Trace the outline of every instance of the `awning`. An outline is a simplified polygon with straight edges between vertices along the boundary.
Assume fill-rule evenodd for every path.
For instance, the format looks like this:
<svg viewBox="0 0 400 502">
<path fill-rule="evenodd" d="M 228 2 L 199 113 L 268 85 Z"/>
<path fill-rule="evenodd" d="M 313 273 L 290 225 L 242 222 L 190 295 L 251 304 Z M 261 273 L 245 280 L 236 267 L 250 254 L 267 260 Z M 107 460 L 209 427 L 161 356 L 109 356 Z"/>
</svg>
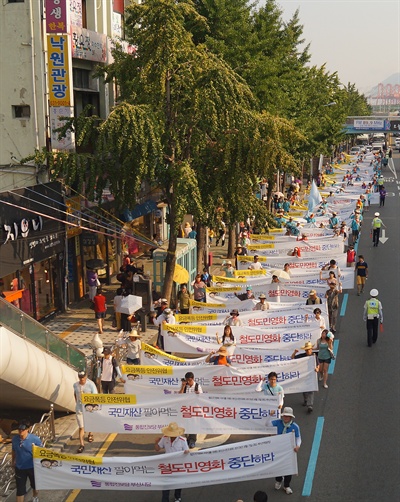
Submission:
<svg viewBox="0 0 400 502">
<path fill-rule="evenodd" d="M 158 209 L 156 204 L 153 200 L 149 200 L 141 204 L 136 205 L 132 210 L 126 209 L 123 212 L 121 216 L 121 220 L 125 222 L 129 222 L 140 217 L 150 213 Z"/>
</svg>

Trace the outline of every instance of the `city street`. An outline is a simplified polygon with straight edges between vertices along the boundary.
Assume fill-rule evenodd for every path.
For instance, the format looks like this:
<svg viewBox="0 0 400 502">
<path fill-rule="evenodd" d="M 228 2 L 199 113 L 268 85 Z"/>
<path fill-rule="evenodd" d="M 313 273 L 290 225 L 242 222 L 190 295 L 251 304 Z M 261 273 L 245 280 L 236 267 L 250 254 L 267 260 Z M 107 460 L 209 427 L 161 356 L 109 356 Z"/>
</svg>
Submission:
<svg viewBox="0 0 400 502">
<path fill-rule="evenodd" d="M 398 500 L 400 489 L 398 470 L 400 459 L 400 441 L 397 424 L 400 408 L 399 374 L 397 360 L 392 356 L 400 351 L 400 343 L 396 329 L 400 322 L 399 306 L 400 302 L 399 271 L 396 264 L 393 271 L 393 256 L 398 254 L 400 239 L 398 219 L 400 207 L 398 181 L 387 168 L 384 172 L 385 185 L 389 194 L 384 208 L 373 207 L 365 215 L 358 253 L 363 254 L 369 266 L 369 276 L 365 293 L 359 298 L 354 289 L 343 297 L 339 328 L 336 335 L 338 355 L 333 374 L 328 377 L 329 389 L 321 389 L 316 399 L 313 415 L 307 415 L 301 404 L 302 395 L 288 395 L 284 404 L 294 407 L 297 422 L 301 428 L 303 443 L 298 455 L 299 475 L 292 480 L 293 493 L 291 500 L 302 500 L 305 496 L 312 502 L 362 501 L 367 502 Z M 238 499 L 251 502 L 253 493 L 259 489 L 267 491 L 270 500 L 280 500 L 286 496 L 283 491 L 275 492 L 273 479 L 236 484 L 227 484 L 184 490 L 182 498 L 190 502 L 209 501 L 234 502 Z M 378 288 L 384 311 L 384 332 L 380 334 L 377 344 L 371 348 L 367 347 L 365 324 L 362 320 L 363 306 L 371 288 Z M 119 435 L 114 438 L 105 454 L 109 456 L 153 455 L 154 437 Z M 374 249 L 369 233 L 372 216 L 378 209 L 386 226 L 387 241 Z M 67 500 L 81 502 L 103 502 L 113 496 L 112 492 L 92 491 L 72 492 Z M 161 493 L 139 491 L 133 496 L 136 502 L 160 501 Z M 244 441 L 249 436 L 231 436 L 218 438 L 206 438 L 213 443 Z M 132 493 L 119 492 L 114 495 L 121 502 L 132 501 Z M 399 155 L 395 154 L 394 159 L 397 173 L 400 167 Z"/>
</svg>

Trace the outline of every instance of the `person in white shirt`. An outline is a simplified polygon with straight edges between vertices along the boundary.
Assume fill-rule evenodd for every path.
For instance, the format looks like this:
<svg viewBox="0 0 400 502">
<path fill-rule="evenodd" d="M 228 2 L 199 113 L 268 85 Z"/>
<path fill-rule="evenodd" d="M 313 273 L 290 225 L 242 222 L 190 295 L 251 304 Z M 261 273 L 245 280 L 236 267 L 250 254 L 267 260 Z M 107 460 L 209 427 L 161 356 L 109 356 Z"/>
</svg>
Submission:
<svg viewBox="0 0 400 502">
<path fill-rule="evenodd" d="M 165 328 L 165 324 L 176 324 L 176 321 L 171 309 L 166 307 L 162 312 L 157 318 L 153 320 L 154 325 L 160 327 L 159 335 L 157 340 L 157 344 L 160 349 L 164 351 L 164 338 L 167 334 L 167 330 Z"/>
<path fill-rule="evenodd" d="M 82 453 L 84 449 L 84 431 L 83 408 L 82 400 L 81 398 L 82 394 L 98 394 L 97 388 L 95 384 L 92 380 L 88 379 L 85 371 L 78 372 L 78 377 L 79 381 L 73 384 L 73 388 L 76 405 L 76 419 L 78 424 L 80 445 L 76 453 Z M 88 434 L 88 443 L 93 442 L 93 435 L 90 431 Z"/>
<path fill-rule="evenodd" d="M 102 391 L 103 394 L 113 394 L 116 383 L 116 376 L 118 376 L 121 382 L 125 383 L 120 369 L 115 358 L 112 356 L 111 349 L 106 346 L 103 350 L 103 354 L 104 356 L 101 361 L 101 376 L 100 376 Z"/>
<path fill-rule="evenodd" d="M 193 372 L 187 372 L 184 379 L 182 379 L 182 384 L 181 388 L 179 392 L 180 394 L 187 393 L 194 393 L 199 394 L 203 393 L 201 385 L 195 382 Z M 197 434 L 188 434 L 187 437 L 188 444 L 190 449 L 194 448 L 197 440 Z"/>
<path fill-rule="evenodd" d="M 163 449 L 166 453 L 179 452 L 183 452 L 184 454 L 188 454 L 190 450 L 189 449 L 186 438 L 183 436 L 185 429 L 181 427 L 175 422 L 171 422 L 168 426 L 162 429 L 163 436 L 156 439 L 155 442 L 155 450 L 158 452 Z M 169 502 L 169 494 L 170 490 L 162 490 L 162 498 L 161 502 Z M 175 498 L 175 502 L 180 502 L 182 489 L 175 489 L 174 494 Z"/>
<path fill-rule="evenodd" d="M 259 260 L 259 256 L 258 255 L 254 255 L 253 262 L 248 268 L 248 269 L 253 270 L 262 270 L 262 264 L 257 260 Z"/>
<path fill-rule="evenodd" d="M 127 353 L 126 360 L 128 365 L 140 365 L 141 339 L 140 341 L 141 335 L 135 329 L 130 332 L 128 339 L 123 339 L 118 341 L 117 344 L 127 347 Z"/>
</svg>

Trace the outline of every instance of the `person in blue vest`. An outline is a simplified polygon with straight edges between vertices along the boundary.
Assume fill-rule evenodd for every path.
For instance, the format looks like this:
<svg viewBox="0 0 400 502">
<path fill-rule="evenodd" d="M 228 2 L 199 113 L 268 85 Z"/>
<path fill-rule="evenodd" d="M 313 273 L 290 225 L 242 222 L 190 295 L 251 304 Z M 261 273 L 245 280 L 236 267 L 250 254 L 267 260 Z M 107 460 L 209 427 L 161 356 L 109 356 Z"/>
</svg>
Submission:
<svg viewBox="0 0 400 502">
<path fill-rule="evenodd" d="M 336 212 L 332 212 L 332 216 L 329 220 L 329 228 L 332 229 L 333 229 L 339 225 L 339 219 L 337 218 L 337 214 Z"/>
<path fill-rule="evenodd" d="M 371 298 L 365 302 L 364 307 L 363 320 L 366 321 L 367 331 L 367 338 L 368 348 L 375 344 L 378 338 L 378 329 L 379 323 L 383 324 L 383 313 L 382 306 L 381 302 L 377 298 L 379 293 L 377 289 L 371 289 L 370 294 Z"/>
</svg>

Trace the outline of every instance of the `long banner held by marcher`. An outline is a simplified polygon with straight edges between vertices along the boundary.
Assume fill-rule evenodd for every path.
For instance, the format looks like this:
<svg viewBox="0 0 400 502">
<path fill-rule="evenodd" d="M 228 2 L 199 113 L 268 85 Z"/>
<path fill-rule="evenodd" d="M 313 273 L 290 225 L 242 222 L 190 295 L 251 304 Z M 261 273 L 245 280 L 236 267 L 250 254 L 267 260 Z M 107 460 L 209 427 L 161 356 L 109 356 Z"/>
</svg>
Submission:
<svg viewBox="0 0 400 502">
<path fill-rule="evenodd" d="M 164 490 L 176 488 L 188 488 L 268 478 L 284 475 L 298 474 L 297 456 L 294 450 L 295 444 L 294 433 L 255 439 L 188 453 L 181 452 L 141 457 L 94 457 L 59 453 L 46 448 L 33 446 L 34 467 L 37 490 L 76 489 L 133 491 L 140 490 Z"/>
<path fill-rule="evenodd" d="M 196 381 L 201 385 L 204 392 L 211 393 L 250 394 L 254 392 L 259 382 L 272 371 L 276 371 L 278 383 L 283 387 L 286 394 L 318 390 L 317 375 L 315 371 L 315 357 L 305 357 L 304 358 L 285 361 L 274 362 L 269 364 L 261 364 L 233 367 L 209 364 L 193 366 L 192 370 L 195 374 Z M 125 393 L 140 396 L 170 394 L 180 389 L 185 373 L 192 367 L 184 366 L 149 366 L 123 365 L 121 368 L 125 378 Z"/>
<path fill-rule="evenodd" d="M 189 434 L 276 434 L 276 428 L 270 425 L 271 420 L 279 418 L 278 405 L 278 396 L 264 396 L 263 392 L 251 397 L 229 396 L 218 394 L 202 394 L 188 393 L 186 394 L 169 394 L 155 399 L 150 396 L 138 398 L 124 394 L 116 394 L 117 400 L 109 399 L 110 394 L 82 394 L 82 401 L 84 408 L 83 412 L 85 429 L 93 432 L 129 434 L 162 434 L 162 429 L 173 421 L 178 423 L 185 428 L 185 432 Z M 122 402 L 117 402 L 120 397 Z"/>
</svg>

